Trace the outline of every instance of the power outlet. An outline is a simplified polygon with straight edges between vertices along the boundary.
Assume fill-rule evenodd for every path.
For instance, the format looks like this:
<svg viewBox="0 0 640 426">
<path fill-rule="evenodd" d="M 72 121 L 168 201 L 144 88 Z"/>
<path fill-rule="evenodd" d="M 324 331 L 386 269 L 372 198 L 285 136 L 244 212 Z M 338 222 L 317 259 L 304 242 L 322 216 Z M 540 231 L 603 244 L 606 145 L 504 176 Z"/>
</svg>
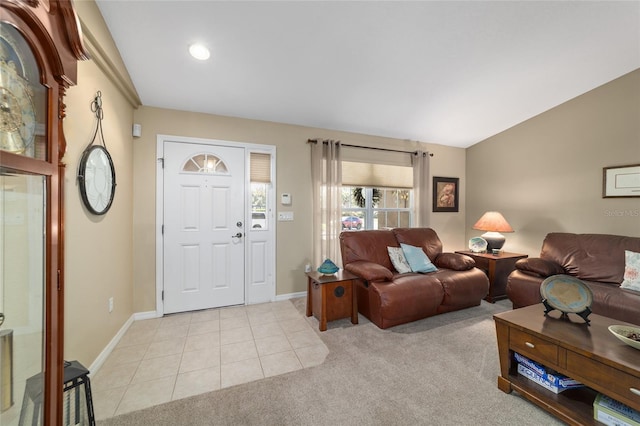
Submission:
<svg viewBox="0 0 640 426">
<path fill-rule="evenodd" d="M 110 297 L 108 301 L 108 308 L 110 314 L 113 311 L 114 307 L 114 298 L 112 297 Z"/>
</svg>

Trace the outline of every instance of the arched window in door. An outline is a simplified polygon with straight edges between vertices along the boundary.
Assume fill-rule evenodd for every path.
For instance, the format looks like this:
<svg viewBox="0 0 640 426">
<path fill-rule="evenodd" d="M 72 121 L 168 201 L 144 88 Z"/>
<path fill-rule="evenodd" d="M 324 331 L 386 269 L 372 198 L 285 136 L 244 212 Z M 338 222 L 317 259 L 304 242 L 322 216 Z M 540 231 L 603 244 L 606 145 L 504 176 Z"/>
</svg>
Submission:
<svg viewBox="0 0 640 426">
<path fill-rule="evenodd" d="M 211 154 L 203 153 L 194 156 L 188 159 L 184 164 L 182 168 L 182 172 L 193 173 L 198 173 L 224 175 L 229 174 L 229 171 L 224 161 L 216 156 Z"/>
</svg>

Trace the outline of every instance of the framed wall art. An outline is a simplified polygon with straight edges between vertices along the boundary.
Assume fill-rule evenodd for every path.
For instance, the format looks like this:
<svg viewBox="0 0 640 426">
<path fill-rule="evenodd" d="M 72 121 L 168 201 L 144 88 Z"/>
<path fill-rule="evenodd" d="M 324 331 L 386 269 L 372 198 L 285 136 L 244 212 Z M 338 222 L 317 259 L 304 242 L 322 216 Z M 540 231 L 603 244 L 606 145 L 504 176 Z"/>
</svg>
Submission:
<svg viewBox="0 0 640 426">
<path fill-rule="evenodd" d="M 433 176 L 433 212 L 459 212 L 459 178 L 441 177 Z"/>
<path fill-rule="evenodd" d="M 603 167 L 603 191 L 602 198 L 625 197 L 640 197 L 640 163 L 635 165 Z"/>
</svg>

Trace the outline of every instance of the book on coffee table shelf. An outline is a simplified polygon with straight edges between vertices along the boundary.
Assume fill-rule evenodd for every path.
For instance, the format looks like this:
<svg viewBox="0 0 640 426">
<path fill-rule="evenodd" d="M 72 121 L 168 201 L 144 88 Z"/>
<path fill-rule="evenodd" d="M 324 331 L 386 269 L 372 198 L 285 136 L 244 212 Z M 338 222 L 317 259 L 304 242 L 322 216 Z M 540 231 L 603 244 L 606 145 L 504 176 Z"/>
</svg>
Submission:
<svg viewBox="0 0 640 426">
<path fill-rule="evenodd" d="M 640 412 L 607 396 L 599 393 L 594 402 L 594 419 L 609 426 L 640 426 Z"/>
<path fill-rule="evenodd" d="M 518 363 L 517 370 L 519 374 L 555 393 L 560 393 L 568 389 L 584 387 L 582 383 L 554 371 L 518 353 L 513 353 Z"/>
</svg>

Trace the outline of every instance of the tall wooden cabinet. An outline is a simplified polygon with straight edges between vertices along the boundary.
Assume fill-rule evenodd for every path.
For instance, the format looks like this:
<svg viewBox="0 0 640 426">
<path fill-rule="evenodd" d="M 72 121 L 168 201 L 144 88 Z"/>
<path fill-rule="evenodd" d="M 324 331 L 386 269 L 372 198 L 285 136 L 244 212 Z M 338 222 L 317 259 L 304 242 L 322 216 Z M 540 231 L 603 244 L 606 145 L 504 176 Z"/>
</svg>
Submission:
<svg viewBox="0 0 640 426">
<path fill-rule="evenodd" d="M 0 312 L 0 331 L 2 346 L 0 350 L 0 425 L 18 424 L 20 415 L 34 416 L 21 409 L 26 380 L 36 374 L 43 378 L 41 407 L 35 406 L 36 414 L 46 426 L 62 424 L 63 355 L 64 223 L 63 198 L 65 140 L 62 123 L 65 113 L 64 97 L 66 89 L 77 82 L 77 60 L 87 59 L 78 20 L 72 2 L 59 0 L 0 0 Z"/>
</svg>

